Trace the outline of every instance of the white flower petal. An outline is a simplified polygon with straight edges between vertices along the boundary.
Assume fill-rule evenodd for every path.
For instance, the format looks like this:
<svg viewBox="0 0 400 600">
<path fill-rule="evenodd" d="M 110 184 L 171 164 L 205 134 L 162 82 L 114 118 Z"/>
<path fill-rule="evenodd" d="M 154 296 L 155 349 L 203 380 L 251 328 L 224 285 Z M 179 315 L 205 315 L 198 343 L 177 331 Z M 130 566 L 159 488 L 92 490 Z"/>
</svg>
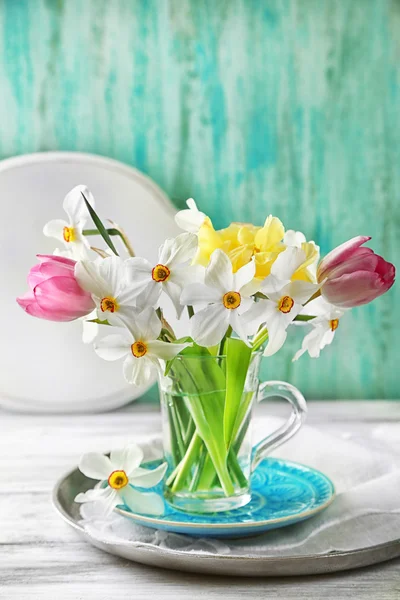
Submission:
<svg viewBox="0 0 400 600">
<path fill-rule="evenodd" d="M 75 268 L 75 277 L 82 288 L 100 300 L 109 294 L 104 281 L 99 274 L 99 267 L 97 263 L 84 260 L 76 263 Z"/>
<path fill-rule="evenodd" d="M 94 348 L 97 355 L 107 361 L 113 361 L 121 359 L 129 353 L 131 345 L 133 342 L 128 335 L 125 333 L 113 334 L 105 337 L 97 341 Z"/>
<path fill-rule="evenodd" d="M 237 310 L 231 310 L 230 320 L 230 324 L 233 330 L 242 340 L 246 344 L 248 344 L 247 333 L 245 322 L 244 323 L 241 316 Z"/>
<path fill-rule="evenodd" d="M 293 273 L 306 261 L 306 253 L 301 248 L 293 247 L 289 247 L 279 254 L 271 268 L 271 274 L 281 279 L 291 279 Z"/>
<path fill-rule="evenodd" d="M 122 498 L 124 503 L 133 513 L 151 515 L 156 515 L 158 516 L 163 514 L 165 509 L 163 500 L 161 496 L 153 492 L 145 493 L 137 491 L 128 485 L 122 489 L 119 493 Z"/>
<path fill-rule="evenodd" d="M 298 231 L 291 230 L 287 230 L 284 235 L 283 242 L 286 246 L 291 246 L 295 247 L 300 248 L 302 243 L 306 242 L 306 238 L 304 234 L 302 232 Z"/>
<path fill-rule="evenodd" d="M 192 233 L 182 233 L 172 240 L 168 239 L 166 241 L 160 248 L 159 263 L 167 266 L 171 268 L 171 270 L 177 265 L 185 263 L 192 260 L 196 252 L 198 244 L 198 237 Z"/>
<path fill-rule="evenodd" d="M 253 333 L 255 333 L 260 325 L 266 322 L 276 311 L 276 303 L 269 300 L 259 300 L 253 304 L 253 306 L 242 315 L 243 322 L 246 326 L 247 329 Z"/>
<path fill-rule="evenodd" d="M 126 276 L 130 287 L 138 288 L 142 288 L 152 281 L 152 271 L 153 267 L 150 262 L 143 258 L 138 257 L 128 258 L 125 262 Z"/>
<path fill-rule="evenodd" d="M 320 285 L 298 280 L 291 282 L 291 283 L 288 289 L 288 295 L 300 304 L 304 304 L 308 300 L 317 292 L 320 287 Z"/>
<path fill-rule="evenodd" d="M 312 330 L 304 337 L 301 349 L 297 351 L 292 360 L 295 361 L 306 352 L 308 352 L 310 357 L 315 358 L 319 357 L 321 349 L 332 342 L 336 331 L 332 331 L 329 327 L 328 320 L 325 323 L 314 326 Z"/>
<path fill-rule="evenodd" d="M 197 306 L 211 303 L 220 304 L 222 307 L 222 299 L 223 295 L 220 290 L 213 288 L 201 283 L 195 283 L 187 285 L 183 291 L 180 299 L 182 304 L 186 305 Z"/>
<path fill-rule="evenodd" d="M 149 488 L 153 487 L 159 483 L 163 478 L 167 469 L 168 465 L 164 462 L 155 469 L 152 470 L 139 467 L 132 471 L 129 477 L 129 481 L 133 486 L 145 488 Z"/>
<path fill-rule="evenodd" d="M 106 498 L 109 494 L 107 488 L 96 488 L 94 489 L 90 489 L 83 493 L 79 493 L 74 500 L 77 503 L 82 503 L 98 501 Z"/>
<path fill-rule="evenodd" d="M 227 309 L 221 304 L 210 305 L 195 314 L 190 320 L 191 334 L 194 340 L 200 345 L 208 347 L 218 344 L 222 339 L 226 332 L 229 325 L 230 316 L 229 315 L 229 309 Z"/>
<path fill-rule="evenodd" d="M 69 223 L 64 220 L 56 219 L 58 220 L 52 220 L 45 224 L 43 229 L 43 233 L 45 236 L 54 238 L 64 243 L 65 243 L 63 232 L 64 228 L 69 226 Z"/>
<path fill-rule="evenodd" d="M 154 281 L 152 278 L 145 286 L 132 291 L 136 294 L 138 289 L 142 289 L 135 299 L 136 306 L 139 310 L 143 310 L 146 308 L 158 308 L 160 296 L 163 288 L 163 283 Z"/>
<path fill-rule="evenodd" d="M 271 356 L 277 352 L 283 345 L 285 341 L 287 336 L 287 332 L 286 325 L 284 320 L 281 316 L 282 313 L 277 313 L 267 322 L 268 330 L 268 343 L 266 347 L 264 352 L 264 356 Z"/>
<path fill-rule="evenodd" d="M 177 318 L 179 319 L 182 313 L 184 307 L 180 301 L 182 289 L 178 284 L 168 280 L 162 286 L 163 291 L 168 295 L 172 302 L 174 306 L 176 313 Z"/>
<path fill-rule="evenodd" d="M 79 466 L 79 470 L 85 475 L 90 478 L 100 480 L 107 480 L 110 474 L 113 470 L 110 460 L 107 456 L 99 453 L 88 453 L 83 455 L 80 461 Z"/>
<path fill-rule="evenodd" d="M 85 185 L 78 185 L 69 192 L 64 199 L 63 207 L 70 220 L 70 224 L 74 226 L 78 225 L 82 228 L 89 215 L 82 194 L 84 195 L 91 206 L 94 207 L 94 199 L 91 193 Z"/>
<path fill-rule="evenodd" d="M 126 271 L 124 261 L 118 256 L 104 258 L 98 265 L 98 272 L 100 276 L 105 283 L 107 288 L 112 296 L 116 297 L 124 284 Z"/>
<path fill-rule="evenodd" d="M 186 201 L 188 208 L 178 212 L 175 216 L 175 221 L 180 228 L 188 232 L 197 233 L 204 222 L 206 215 L 200 211 L 198 209 L 194 200 L 191 198 Z"/>
<path fill-rule="evenodd" d="M 111 462 L 115 468 L 115 470 L 124 470 L 129 478 L 130 474 L 138 467 L 139 467 L 143 459 L 143 452 L 141 448 L 136 444 L 131 444 L 121 449 L 116 449 L 111 452 L 110 457 Z"/>
<path fill-rule="evenodd" d="M 290 279 L 280 279 L 274 275 L 271 274 L 266 278 L 262 284 L 261 289 L 262 293 L 266 295 L 272 300 L 277 301 L 284 295 L 282 292 L 286 286 L 290 284 Z"/>
<path fill-rule="evenodd" d="M 233 276 L 233 289 L 242 293 L 242 288 L 243 288 L 252 282 L 255 274 L 255 264 L 253 259 L 251 261 L 239 269 Z"/>
<path fill-rule="evenodd" d="M 190 343 L 171 343 L 158 340 L 147 341 L 147 346 L 149 354 L 156 357 L 166 361 L 170 360 L 176 356 L 180 352 L 187 347 L 191 345 Z"/>
<path fill-rule="evenodd" d="M 126 357 L 126 358 L 123 364 L 123 370 L 124 376 L 127 382 L 138 386 L 143 386 L 149 383 L 153 373 L 156 368 L 156 364 L 146 355 L 138 359 L 131 354 Z"/>
<path fill-rule="evenodd" d="M 128 307 L 122 308 L 122 307 L 113 315 L 117 315 L 120 326 L 122 322 L 129 331 L 135 341 L 142 341 L 146 342 L 159 337 L 161 330 L 161 322 L 157 315 L 156 311 L 151 307 L 146 308 L 141 311 Z"/>
<path fill-rule="evenodd" d="M 206 268 L 205 275 L 205 284 L 210 287 L 214 288 L 223 294 L 229 291 L 233 291 L 233 279 L 232 265 L 229 258 L 221 249 L 217 249 L 212 254 L 209 264 Z"/>
</svg>

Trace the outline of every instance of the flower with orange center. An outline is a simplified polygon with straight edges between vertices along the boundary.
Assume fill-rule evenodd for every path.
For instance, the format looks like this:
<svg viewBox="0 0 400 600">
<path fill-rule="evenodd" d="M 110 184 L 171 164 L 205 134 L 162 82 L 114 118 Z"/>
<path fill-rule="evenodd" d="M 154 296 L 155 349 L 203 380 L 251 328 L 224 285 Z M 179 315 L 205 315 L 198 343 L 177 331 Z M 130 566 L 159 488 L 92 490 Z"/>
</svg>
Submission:
<svg viewBox="0 0 400 600">
<path fill-rule="evenodd" d="M 230 292 L 225 293 L 223 297 L 223 303 L 225 307 L 226 308 L 231 310 L 236 309 L 240 306 L 241 302 L 241 296 L 239 292 L 230 291 Z"/>
<path fill-rule="evenodd" d="M 306 352 L 313 358 L 318 358 L 322 349 L 326 346 L 332 343 L 340 322 L 346 310 L 330 304 L 324 297 L 320 296 L 306 305 L 303 310 L 302 313 L 316 317 L 306 323 L 311 327 L 311 331 L 304 337 L 301 348 L 295 355 L 293 359 L 295 361 Z"/>
<path fill-rule="evenodd" d="M 131 351 L 133 355 L 136 358 L 141 358 L 147 354 L 147 347 L 145 343 L 141 341 L 135 341 L 131 346 Z"/>
<path fill-rule="evenodd" d="M 81 460 L 79 466 L 80 471 L 89 478 L 98 480 L 104 484 L 79 495 L 74 500 L 79 503 L 96 502 L 102 508 L 105 516 L 111 512 L 118 505 L 127 505 L 133 513 L 159 515 L 164 513 L 164 504 L 159 495 L 153 492 L 140 492 L 134 487 L 151 488 L 158 484 L 163 479 L 168 465 L 163 463 L 155 469 L 149 470 L 140 466 L 143 459 L 143 452 L 139 446 L 133 444 L 123 449 L 111 451 L 110 457 L 96 453 L 89 453 L 84 455 Z"/>
<path fill-rule="evenodd" d="M 331 331 L 333 332 L 338 328 L 339 324 L 339 319 L 330 319 L 329 323 L 330 325 Z"/>
<path fill-rule="evenodd" d="M 304 256 L 303 250 L 299 248 L 289 247 L 281 253 L 273 265 L 271 273 L 261 285 L 260 292 L 268 298 L 262 299 L 249 312 L 249 316 L 258 327 L 263 324 L 268 332 L 268 343 L 264 352 L 265 357 L 276 353 L 283 345 L 287 336 L 287 329 L 302 309 L 304 304 L 318 291 L 319 285 L 299 280 L 291 281 L 292 276 Z"/>
<path fill-rule="evenodd" d="M 197 249 L 197 237 L 192 233 L 183 233 L 172 239 L 167 239 L 160 249 L 158 261 L 154 267 L 148 260 L 138 257 L 128 259 L 127 264 L 129 281 L 137 296 L 136 305 L 140 307 L 157 306 L 162 292 L 170 297 L 174 305 L 178 319 L 182 312 L 183 308 L 180 302 L 180 297 L 184 284 L 201 278 L 203 269 L 189 265 Z"/>
<path fill-rule="evenodd" d="M 75 241 L 76 240 L 75 229 L 72 227 L 66 227 L 66 225 L 63 229 L 63 237 L 65 242 L 70 243 Z"/>
<path fill-rule="evenodd" d="M 282 296 L 278 303 L 278 308 L 282 313 L 286 314 L 290 312 L 294 305 L 294 299 L 289 296 Z"/>
<path fill-rule="evenodd" d="M 152 278 L 155 282 L 159 283 L 160 282 L 165 282 L 170 276 L 170 269 L 166 266 L 161 264 L 157 264 L 152 270 Z"/>
<path fill-rule="evenodd" d="M 108 485 L 112 488 L 116 490 L 119 490 L 128 485 L 129 481 L 129 480 L 124 470 L 115 470 L 109 475 L 108 480 Z"/>
<path fill-rule="evenodd" d="M 201 346 L 214 346 L 220 342 L 231 325 L 233 330 L 244 342 L 248 344 L 248 337 L 243 321 L 247 313 L 254 303 L 251 295 L 257 291 L 253 284 L 255 269 L 254 261 L 249 262 L 234 274 L 230 259 L 220 248 L 213 252 L 210 262 L 205 271 L 205 283 L 189 284 L 183 291 L 181 299 L 183 304 L 192 306 L 197 310 L 190 320 L 192 338 Z"/>
<path fill-rule="evenodd" d="M 111 324 L 115 325 L 119 325 L 122 317 L 127 315 L 131 309 L 135 307 L 136 303 L 137 293 L 127 281 L 127 262 L 116 256 L 111 256 L 94 262 L 88 261 L 78 261 L 75 267 L 75 276 L 79 284 L 85 291 L 90 292 L 96 305 L 97 312 L 97 316 L 100 321 L 107 321 Z"/>
<path fill-rule="evenodd" d="M 113 313 L 119 309 L 119 306 L 115 298 L 109 297 L 105 297 L 101 299 L 100 304 L 100 308 L 102 312 L 106 312 L 108 311 L 112 313 Z"/>
<path fill-rule="evenodd" d="M 132 309 L 129 314 L 121 316 L 121 322 L 126 328 L 119 333 L 107 336 L 98 341 L 95 345 L 95 351 L 103 359 L 112 361 L 124 358 L 123 367 L 124 376 L 127 381 L 138 386 L 146 385 L 153 380 L 158 371 L 162 370 L 164 362 L 172 359 L 190 344 L 186 343 L 166 342 L 158 339 L 161 332 L 161 323 L 155 310 L 150 307 L 140 312 Z"/>
<path fill-rule="evenodd" d="M 79 260 L 88 258 L 88 251 L 90 247 L 87 237 L 83 235 L 83 230 L 89 216 L 88 211 L 83 198 L 83 194 L 91 206 L 94 206 L 94 200 L 92 195 L 86 186 L 80 185 L 72 189 L 67 195 L 64 200 L 63 207 L 68 217 L 68 221 L 59 219 L 48 222 L 44 227 L 43 232 L 46 236 L 55 238 L 64 244 L 66 249 L 65 254 L 72 259 Z"/>
</svg>

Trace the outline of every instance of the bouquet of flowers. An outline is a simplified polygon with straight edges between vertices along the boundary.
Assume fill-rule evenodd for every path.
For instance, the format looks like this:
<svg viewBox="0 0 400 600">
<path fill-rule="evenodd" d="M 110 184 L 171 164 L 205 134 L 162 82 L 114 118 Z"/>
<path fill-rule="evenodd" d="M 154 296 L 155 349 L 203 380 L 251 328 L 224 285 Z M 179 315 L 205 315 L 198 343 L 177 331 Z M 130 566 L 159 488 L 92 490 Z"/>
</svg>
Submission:
<svg viewBox="0 0 400 600">
<path fill-rule="evenodd" d="M 52 220 L 44 226 L 44 234 L 58 240 L 64 246 L 52 255 L 38 255 L 39 264 L 33 267 L 28 276 L 29 292 L 16 300 L 28 314 L 53 321 L 84 320 L 84 342 L 94 342 L 94 350 L 102 359 L 111 361 L 123 359 L 123 373 L 126 381 L 142 386 L 157 373 L 162 384 L 164 414 L 167 422 L 166 458 L 169 466 L 166 485 L 171 494 L 218 490 L 228 498 L 248 482 L 249 473 L 240 458 L 247 434 L 249 407 L 257 390 L 250 382 L 257 377 L 256 363 L 261 355 L 270 356 L 278 352 L 285 342 L 290 326 L 300 323 L 308 330 L 293 361 L 305 353 L 316 359 L 324 347 L 332 342 L 342 318 L 349 309 L 370 302 L 390 289 L 394 282 L 395 267 L 364 245 L 370 238 L 362 235 L 349 240 L 320 260 L 319 247 L 300 232 L 285 230 L 281 220 L 270 215 L 262 226 L 234 222 L 223 230 L 215 230 L 209 217 L 198 209 L 193 199 L 187 200 L 187 208 L 176 215 L 176 222 L 183 232 L 174 239 L 167 239 L 160 248 L 156 264 L 135 255 L 123 230 L 114 223 L 106 227 L 95 211 L 93 198 L 86 186 L 78 186 L 67 195 L 63 206 L 69 220 Z M 186 337 L 178 339 L 159 302 L 165 294 L 170 298 L 177 318 L 187 321 Z M 92 235 L 100 235 L 106 245 L 102 248 L 90 246 Z M 120 256 L 114 243 L 120 237 L 125 257 Z M 98 339 L 99 330 L 111 331 Z M 92 228 L 85 228 L 90 216 L 93 222 Z"/>
</svg>

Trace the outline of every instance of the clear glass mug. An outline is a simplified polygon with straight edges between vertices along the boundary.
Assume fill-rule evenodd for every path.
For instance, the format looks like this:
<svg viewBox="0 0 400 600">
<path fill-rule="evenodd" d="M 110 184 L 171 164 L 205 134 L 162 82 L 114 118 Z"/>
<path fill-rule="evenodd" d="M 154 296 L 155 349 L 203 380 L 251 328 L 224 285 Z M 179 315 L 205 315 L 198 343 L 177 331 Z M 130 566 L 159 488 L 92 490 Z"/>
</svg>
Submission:
<svg viewBox="0 0 400 600">
<path fill-rule="evenodd" d="M 177 356 L 167 374 L 160 376 L 159 384 L 163 425 L 163 446 L 168 469 L 164 487 L 165 500 L 177 508 L 186 512 L 206 513 L 230 510 L 243 506 L 251 500 L 250 488 L 251 474 L 260 462 L 274 449 L 281 445 L 296 433 L 304 420 L 307 410 L 304 396 L 292 385 L 279 381 L 259 382 L 259 374 L 262 352 L 253 353 L 245 375 L 243 389 L 234 386 L 227 376 L 226 356 Z M 285 398 L 290 404 L 292 409 L 289 419 L 283 426 L 253 447 L 251 434 L 252 410 L 255 402 L 272 396 Z"/>
</svg>

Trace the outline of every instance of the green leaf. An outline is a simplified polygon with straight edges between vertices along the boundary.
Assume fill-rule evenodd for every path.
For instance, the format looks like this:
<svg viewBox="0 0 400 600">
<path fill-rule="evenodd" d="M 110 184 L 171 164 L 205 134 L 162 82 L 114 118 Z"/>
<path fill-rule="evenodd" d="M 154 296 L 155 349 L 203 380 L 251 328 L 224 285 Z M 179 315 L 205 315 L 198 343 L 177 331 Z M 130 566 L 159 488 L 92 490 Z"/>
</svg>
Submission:
<svg viewBox="0 0 400 600">
<path fill-rule="evenodd" d="M 190 349 L 190 347 L 187 347 L 172 359 L 166 362 L 166 367 L 163 375 L 167 376 L 171 369 L 173 364 L 177 357 L 178 356 L 186 355 L 187 353 L 186 351 Z M 192 343 L 193 341 L 191 337 L 187 336 L 186 336 L 173 341 L 173 342 L 170 343 L 185 343 L 189 342 Z M 198 354 L 195 350 L 194 355 Z M 197 347 L 200 348 L 200 346 Z"/>
<path fill-rule="evenodd" d="M 117 256 L 119 255 L 111 239 L 109 234 L 97 214 L 93 208 L 87 200 L 84 194 L 81 192 L 82 195 L 89 213 L 94 223 L 97 228 L 99 233 L 107 245 L 113 252 Z"/>
<path fill-rule="evenodd" d="M 233 440 L 233 435 L 236 421 L 241 401 L 252 351 L 242 340 L 233 338 L 228 338 L 225 343 L 226 359 L 226 388 L 224 418 L 224 436 L 226 448 L 229 448 Z"/>
<path fill-rule="evenodd" d="M 90 319 L 85 321 L 91 323 L 96 323 L 102 325 L 109 325 L 111 324 L 107 321 L 109 320 L 101 320 L 97 318 L 95 319 Z"/>
<path fill-rule="evenodd" d="M 204 442 L 225 493 L 228 497 L 234 490 L 227 466 L 227 451 L 224 440 L 223 425 L 225 390 L 226 383 L 224 373 L 206 348 L 194 345 L 183 350 L 181 354 L 185 356 L 185 360 L 172 361 L 171 370 L 171 375 L 179 384 L 187 406 L 195 424 L 197 433 Z M 196 443 L 194 457 L 183 458 L 183 462 L 186 474 L 194 463 L 199 451 Z M 179 487 L 179 479 L 173 487 L 176 492 Z"/>
</svg>

